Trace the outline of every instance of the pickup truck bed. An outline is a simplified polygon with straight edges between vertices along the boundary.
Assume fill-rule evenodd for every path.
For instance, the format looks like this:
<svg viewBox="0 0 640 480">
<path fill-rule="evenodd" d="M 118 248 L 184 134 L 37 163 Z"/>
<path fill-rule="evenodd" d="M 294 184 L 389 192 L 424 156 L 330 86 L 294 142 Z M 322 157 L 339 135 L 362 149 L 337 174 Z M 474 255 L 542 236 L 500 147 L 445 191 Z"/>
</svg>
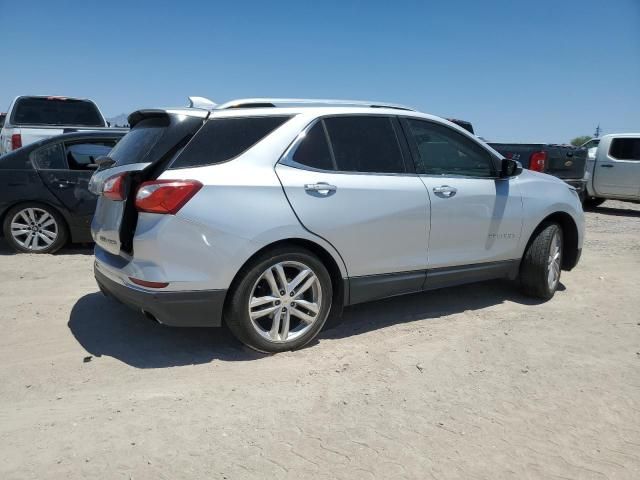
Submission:
<svg viewBox="0 0 640 480">
<path fill-rule="evenodd" d="M 582 196 L 586 186 L 585 175 L 587 163 L 587 149 L 575 147 L 568 145 L 564 145 L 537 143 L 489 143 L 490 146 L 507 158 L 519 161 L 523 167 L 558 177 L 576 188 Z M 533 156 L 544 151 L 546 160 L 541 168 L 538 162 L 534 165 L 530 164 Z"/>
</svg>

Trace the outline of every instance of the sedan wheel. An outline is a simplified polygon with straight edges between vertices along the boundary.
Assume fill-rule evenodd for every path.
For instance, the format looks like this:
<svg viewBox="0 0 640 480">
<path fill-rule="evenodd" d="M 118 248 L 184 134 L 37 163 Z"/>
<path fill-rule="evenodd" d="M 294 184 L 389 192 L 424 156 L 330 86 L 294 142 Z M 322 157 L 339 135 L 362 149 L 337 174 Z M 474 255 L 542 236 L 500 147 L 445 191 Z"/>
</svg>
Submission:
<svg viewBox="0 0 640 480">
<path fill-rule="evenodd" d="M 49 207 L 39 204 L 24 204 L 9 211 L 4 221 L 4 234 L 10 245 L 19 252 L 34 253 L 51 253 L 59 249 L 67 241 L 66 229 L 62 219 L 59 214 Z"/>
</svg>

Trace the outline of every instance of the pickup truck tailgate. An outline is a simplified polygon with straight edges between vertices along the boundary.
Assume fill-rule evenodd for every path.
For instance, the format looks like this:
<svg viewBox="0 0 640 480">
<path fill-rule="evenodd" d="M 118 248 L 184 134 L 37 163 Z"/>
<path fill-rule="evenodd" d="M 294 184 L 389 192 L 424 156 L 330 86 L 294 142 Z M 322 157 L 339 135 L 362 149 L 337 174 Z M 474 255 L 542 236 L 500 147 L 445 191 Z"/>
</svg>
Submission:
<svg viewBox="0 0 640 480">
<path fill-rule="evenodd" d="M 543 172 L 565 180 L 570 179 L 583 179 L 586 167 L 587 153 L 586 149 L 566 145 L 546 144 L 527 144 L 489 143 L 489 145 L 504 156 L 521 162 L 524 168 L 529 168 L 532 155 L 538 152 L 546 152 L 546 165 Z"/>
</svg>

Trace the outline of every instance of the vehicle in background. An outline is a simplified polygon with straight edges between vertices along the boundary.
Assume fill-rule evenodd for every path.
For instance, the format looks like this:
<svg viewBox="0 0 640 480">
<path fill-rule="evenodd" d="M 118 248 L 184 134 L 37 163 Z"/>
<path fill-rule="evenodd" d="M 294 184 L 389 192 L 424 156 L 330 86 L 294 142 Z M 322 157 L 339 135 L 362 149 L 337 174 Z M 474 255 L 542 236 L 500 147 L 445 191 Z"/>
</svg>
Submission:
<svg viewBox="0 0 640 480">
<path fill-rule="evenodd" d="M 524 168 L 542 173 L 548 174 L 559 178 L 576 189 L 582 200 L 586 194 L 586 182 L 585 175 L 587 160 L 587 151 L 582 148 L 565 145 L 538 143 L 509 143 L 487 142 L 490 146 L 507 158 L 519 161 Z"/>
<path fill-rule="evenodd" d="M 608 199 L 613 199 L 631 201 L 640 201 L 640 133 L 630 133 L 626 134 L 613 134 L 605 135 L 599 139 L 599 143 L 594 153 L 589 155 L 587 166 L 587 177 L 585 206 L 596 207 Z"/>
<path fill-rule="evenodd" d="M 575 188 L 583 200 L 586 195 L 586 186 L 587 180 L 585 176 L 588 150 L 573 146 L 541 143 L 512 143 L 490 142 L 482 139 L 505 157 L 518 161 L 522 164 L 523 168 L 548 174 L 559 178 Z M 456 119 L 448 119 L 452 122 L 460 126 L 471 133 L 475 133 L 472 124 L 467 121 Z"/>
<path fill-rule="evenodd" d="M 6 115 L 6 113 L 4 113 L 0 112 L 0 130 L 3 126 L 5 121 Z"/>
<path fill-rule="evenodd" d="M 0 130 L 0 155 L 4 154 L 43 139 L 74 131 L 103 129 L 109 126 L 104 117 L 94 102 L 90 100 L 55 96 L 19 96 L 11 104 L 6 116 L 4 124 Z"/>
<path fill-rule="evenodd" d="M 127 131 L 111 129 L 99 132 L 78 132 L 66 134 L 36 142 L 0 157 L 0 222 L 4 236 L 8 244 L 18 252 L 53 253 L 67 242 L 91 242 L 90 223 L 95 209 L 97 197 L 88 191 L 88 183 L 92 174 L 97 168 L 96 159 L 107 154 Z"/>
<path fill-rule="evenodd" d="M 142 110 L 129 115 L 130 130 L 93 175 L 89 189 L 100 196 L 91 228 L 96 245 L 94 271 L 100 290 L 163 324 L 174 326 L 220 326 L 223 321 L 239 339 L 258 351 L 275 352 L 300 348 L 316 337 L 330 314 L 339 318 L 343 306 L 397 295 L 498 278 L 518 278 L 525 294 L 544 299 L 552 298 L 559 284 L 561 272 L 577 265 L 583 244 L 584 216 L 576 191 L 556 178 L 525 170 L 452 122 L 403 107 L 365 102 L 269 99 L 247 99 L 202 109 Z"/>
</svg>

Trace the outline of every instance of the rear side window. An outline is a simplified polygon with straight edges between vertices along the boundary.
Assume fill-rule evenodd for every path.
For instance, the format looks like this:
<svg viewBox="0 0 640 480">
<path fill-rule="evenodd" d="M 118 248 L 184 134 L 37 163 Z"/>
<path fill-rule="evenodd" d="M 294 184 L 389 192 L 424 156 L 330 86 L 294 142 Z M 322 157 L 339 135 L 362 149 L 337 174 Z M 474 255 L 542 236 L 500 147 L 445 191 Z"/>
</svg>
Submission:
<svg viewBox="0 0 640 480">
<path fill-rule="evenodd" d="M 86 100 L 38 97 L 22 97 L 16 101 L 11 118 L 11 123 L 15 125 L 50 125 L 96 127 L 105 127 L 104 122 L 95 104 Z"/>
<path fill-rule="evenodd" d="M 118 142 L 109 155 L 115 162 L 116 166 L 126 165 L 130 164 L 143 162 L 146 155 L 162 136 L 168 125 L 168 120 L 163 118 L 150 118 L 141 121 Z"/>
<path fill-rule="evenodd" d="M 307 133 L 305 137 L 299 145 L 294 154 L 292 160 L 299 164 L 318 169 L 327 170 L 335 170 L 328 144 L 327 139 L 322 122 L 317 122 Z"/>
<path fill-rule="evenodd" d="M 419 173 L 431 175 L 455 175 L 479 177 L 494 177 L 493 161 L 491 155 L 478 144 L 451 128 L 438 124 L 421 120 L 407 119 L 410 135 L 414 140 L 418 155 L 417 169 Z"/>
<path fill-rule="evenodd" d="M 619 160 L 631 160 L 640 161 L 640 138 L 614 138 L 611 143 L 609 154 L 612 157 Z"/>
<path fill-rule="evenodd" d="M 65 144 L 66 156 L 68 168 L 72 170 L 94 170 L 98 167 L 95 162 L 97 158 L 108 155 L 115 144 L 115 141 L 108 141 L 104 141 L 86 142 L 69 144 Z"/>
<path fill-rule="evenodd" d="M 394 127 L 389 117 L 369 116 L 363 115 L 361 116 L 350 116 L 330 117 L 323 120 L 325 124 L 335 159 L 337 170 L 347 172 L 380 173 L 405 173 L 405 168 L 401 151 Z"/>
<path fill-rule="evenodd" d="M 267 117 L 245 117 L 212 119 L 206 122 L 173 163 L 171 169 L 194 167 L 219 163 L 233 159 L 246 151 L 287 121 L 291 116 L 269 116 Z"/>
<path fill-rule="evenodd" d="M 54 169 L 67 169 L 67 165 L 65 161 L 64 152 L 61 143 L 53 143 L 36 150 L 31 154 L 31 158 L 34 162 L 37 168 L 45 170 Z"/>
</svg>

